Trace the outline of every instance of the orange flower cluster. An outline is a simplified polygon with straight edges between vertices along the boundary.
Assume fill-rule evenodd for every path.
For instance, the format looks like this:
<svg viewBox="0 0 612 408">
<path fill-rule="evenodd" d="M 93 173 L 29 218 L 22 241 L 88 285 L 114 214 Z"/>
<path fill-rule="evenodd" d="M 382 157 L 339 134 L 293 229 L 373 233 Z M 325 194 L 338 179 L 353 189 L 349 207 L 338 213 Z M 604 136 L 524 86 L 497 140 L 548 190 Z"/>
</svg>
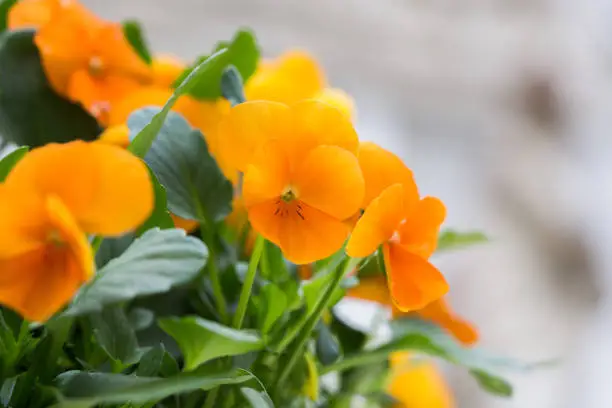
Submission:
<svg viewBox="0 0 612 408">
<path fill-rule="evenodd" d="M 117 236 L 137 227 L 150 215 L 153 207 L 153 192 L 147 168 L 142 161 L 119 147 L 78 141 L 62 145 L 52 144 L 33 150 L 17 163 L 0 187 L 0 303 L 15 309 L 28 320 L 43 321 L 49 318 L 69 301 L 79 287 L 93 276 L 94 266 L 92 250 L 86 234 Z"/>
</svg>

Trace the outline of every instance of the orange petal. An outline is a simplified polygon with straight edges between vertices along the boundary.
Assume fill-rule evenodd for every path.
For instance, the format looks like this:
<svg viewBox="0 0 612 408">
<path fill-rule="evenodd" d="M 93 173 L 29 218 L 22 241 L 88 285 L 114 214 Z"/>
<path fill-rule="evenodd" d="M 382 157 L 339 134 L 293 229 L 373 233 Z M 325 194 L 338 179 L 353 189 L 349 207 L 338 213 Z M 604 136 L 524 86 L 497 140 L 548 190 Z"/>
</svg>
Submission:
<svg viewBox="0 0 612 408">
<path fill-rule="evenodd" d="M 18 186 L 42 197 L 55 195 L 64 203 L 82 229 L 89 233 L 105 235 L 120 235 L 136 227 L 146 220 L 153 208 L 153 190 L 146 165 L 140 160 L 121 148 L 100 143 L 89 143 L 77 141 L 61 145 L 53 144 L 33 150 L 18 163 L 6 179 L 6 183 Z"/>
<path fill-rule="evenodd" d="M 0 260 L 0 303 L 15 310 L 26 319 L 32 321 L 44 322 L 68 303 L 83 282 L 83 274 L 78 263 L 68 251 L 42 247 L 14 258 Z"/>
<path fill-rule="evenodd" d="M 412 171 L 405 166 L 401 159 L 391 152 L 371 142 L 362 142 L 359 147 L 359 151 L 358 155 L 364 178 L 366 191 L 364 199 L 363 208 L 367 207 L 371 201 L 377 197 L 388 187 L 397 183 L 401 184 L 404 188 L 404 203 L 406 211 L 410 211 L 419 199 L 418 190 L 413 178 Z"/>
<path fill-rule="evenodd" d="M 170 214 L 171 217 L 174 223 L 175 228 L 179 228 L 184 230 L 188 233 L 190 233 L 197 229 L 199 225 L 198 221 L 192 220 L 184 219 L 173 214 Z"/>
<path fill-rule="evenodd" d="M 248 208 L 254 205 L 272 200 L 274 201 L 278 200 L 290 181 L 287 158 L 284 150 L 278 141 L 272 140 L 258 150 L 244 175 L 242 194 L 245 206 Z"/>
<path fill-rule="evenodd" d="M 358 210 L 363 199 L 364 185 L 362 174 L 356 157 L 348 151 L 336 146 L 325 145 L 313 149 L 306 157 L 292 177 L 291 184 L 300 200 L 317 209 L 335 218 L 343 220 L 349 218 Z"/>
<path fill-rule="evenodd" d="M 328 104 L 338 109 L 348 117 L 354 120 L 355 114 L 355 104 L 353 99 L 344 91 L 340 89 L 336 88 L 326 88 L 313 97 L 315 99 Z"/>
<path fill-rule="evenodd" d="M 398 229 L 401 245 L 411 252 L 416 254 L 426 259 L 430 257 L 436 249 L 438 237 L 439 229 L 445 218 L 446 212 L 445 206 L 439 199 L 432 197 L 426 197 L 419 201 L 414 210 L 406 219 Z"/>
<path fill-rule="evenodd" d="M 431 303 L 422 309 L 415 312 L 421 317 L 421 318 L 432 321 L 448 331 L 461 342 L 466 345 L 471 345 L 477 342 L 479 337 L 478 332 L 472 324 L 454 313 L 450 308 L 448 302 L 443 298 Z"/>
<path fill-rule="evenodd" d="M 186 68 L 184 63 L 176 57 L 171 55 L 156 55 L 153 59 L 152 63 L 153 79 L 154 85 L 166 88 L 170 88 L 179 76 L 183 73 Z"/>
<path fill-rule="evenodd" d="M 21 0 L 11 7 L 8 13 L 7 20 L 7 25 L 10 30 L 27 27 L 32 28 L 37 28 L 50 20 L 52 15 L 59 6 L 60 0 Z"/>
<path fill-rule="evenodd" d="M 104 130 L 104 132 L 99 136 L 98 141 L 99 142 L 113 145 L 118 146 L 126 149 L 130 142 L 129 137 L 129 128 L 124 124 L 118 125 L 112 126 Z"/>
<path fill-rule="evenodd" d="M 322 70 L 315 59 L 307 53 L 302 51 L 290 51 L 273 61 L 261 63 L 257 71 L 247 82 L 245 86 L 245 93 L 247 100 L 265 100 L 291 104 L 303 99 L 312 98 L 325 87 L 325 78 Z"/>
<path fill-rule="evenodd" d="M 219 152 L 229 164 L 242 172 L 246 171 L 248 165 L 252 160 L 255 152 L 269 140 L 275 138 L 286 138 L 292 130 L 290 112 L 287 106 L 276 102 L 260 101 L 242 103 L 233 107 L 220 123 L 218 131 L 218 146 Z"/>
<path fill-rule="evenodd" d="M 95 45 L 94 55 L 100 59 L 102 63 L 104 72 L 111 75 L 124 76 L 143 82 L 151 81 L 152 75 L 152 68 L 141 59 L 125 37 L 122 25 L 118 23 L 105 23 L 102 27 L 96 30 L 94 39 Z"/>
<path fill-rule="evenodd" d="M 279 245 L 280 241 L 280 230 L 283 219 L 277 215 L 277 200 L 273 199 L 265 202 L 261 202 L 248 208 L 248 218 L 252 228 L 269 241 Z"/>
<path fill-rule="evenodd" d="M 452 408 L 455 406 L 451 392 L 440 372 L 432 362 L 414 359 L 410 357 L 409 353 L 403 352 L 397 352 L 392 354 L 390 358 L 392 375 L 390 384 L 388 385 L 387 392 L 400 403 L 395 408 Z"/>
<path fill-rule="evenodd" d="M 403 187 L 399 184 L 395 184 L 383 191 L 381 195 L 373 200 L 355 226 L 346 249 L 348 255 L 352 257 L 364 257 L 373 253 L 384 242 L 389 240 L 393 235 L 402 220 L 404 215 L 403 198 Z"/>
<path fill-rule="evenodd" d="M 37 196 L 27 192 L 17 186 L 13 187 L 6 184 L 0 184 L 0 260 L 12 257 L 41 248 L 46 240 L 46 229 L 47 219 L 43 201 Z"/>
<path fill-rule="evenodd" d="M 409 252 L 398 244 L 390 243 L 383 246 L 384 257 L 390 292 L 394 302 L 399 309 L 404 312 L 421 309 L 430 303 L 439 299 L 448 292 L 449 288 L 444 276 L 431 264 L 419 256 Z"/>
<path fill-rule="evenodd" d="M 120 125 L 126 123 L 128 118 L 132 112 L 147 106 L 151 106 L 162 107 L 172 95 L 172 90 L 168 89 L 149 86 L 150 87 L 141 87 L 127 94 L 122 98 L 115 102 L 110 113 L 109 124 L 111 126 Z"/>
<path fill-rule="evenodd" d="M 383 275 L 377 275 L 375 276 L 361 278 L 358 285 L 349 289 L 347 293 L 348 297 L 379 303 L 380 305 L 392 307 L 393 303 L 391 299 L 386 279 Z"/>
<path fill-rule="evenodd" d="M 293 117 L 293 131 L 284 139 L 290 155 L 290 162 L 299 164 L 313 148 L 322 145 L 328 145 L 337 146 L 356 154 L 359 144 L 358 137 L 349 118 L 336 108 L 320 101 L 312 100 L 305 100 L 291 106 L 291 113 Z"/>
</svg>

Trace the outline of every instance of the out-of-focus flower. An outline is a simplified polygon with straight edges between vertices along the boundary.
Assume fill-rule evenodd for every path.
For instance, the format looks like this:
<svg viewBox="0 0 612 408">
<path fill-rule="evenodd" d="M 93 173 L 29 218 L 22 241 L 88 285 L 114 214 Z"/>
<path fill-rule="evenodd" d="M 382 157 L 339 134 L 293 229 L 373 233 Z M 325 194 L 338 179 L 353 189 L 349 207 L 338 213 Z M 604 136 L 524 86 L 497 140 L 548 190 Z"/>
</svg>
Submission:
<svg viewBox="0 0 612 408">
<path fill-rule="evenodd" d="M 93 255 L 86 234 L 117 236 L 137 227 L 150 215 L 154 204 L 153 192 L 148 171 L 143 162 L 123 149 L 103 144 L 78 141 L 62 145 L 52 144 L 33 150 L 16 165 L 0 188 L 0 303 L 13 308 L 28 320 L 43 321 L 49 318 L 69 301 L 81 284 L 92 277 L 94 268 Z"/>
<path fill-rule="evenodd" d="M 7 18 L 7 25 L 9 29 L 13 30 L 21 28 L 37 28 L 49 22 L 54 15 L 70 9 L 76 9 L 78 13 L 85 15 L 89 13 L 89 18 L 93 18 L 93 15 L 86 10 L 78 1 L 74 0 L 20 0 L 10 8 Z"/>
<path fill-rule="evenodd" d="M 161 54 L 153 57 L 152 63 L 153 79 L 153 84 L 163 88 L 170 88 L 183 72 L 186 68 L 185 64 L 178 58 L 171 55 Z"/>
</svg>

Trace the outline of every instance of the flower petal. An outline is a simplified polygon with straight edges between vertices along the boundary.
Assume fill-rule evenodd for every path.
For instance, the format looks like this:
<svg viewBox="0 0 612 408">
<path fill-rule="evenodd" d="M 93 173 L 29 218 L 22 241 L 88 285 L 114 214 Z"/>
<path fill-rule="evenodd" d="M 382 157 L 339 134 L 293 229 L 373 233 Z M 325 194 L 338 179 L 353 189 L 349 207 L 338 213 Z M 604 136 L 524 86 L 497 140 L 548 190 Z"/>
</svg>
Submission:
<svg viewBox="0 0 612 408">
<path fill-rule="evenodd" d="M 97 142 L 118 146 L 126 149 L 130 142 L 129 137 L 129 129 L 126 124 L 121 124 L 119 125 L 111 126 L 106 129 L 100 135 Z"/>
<path fill-rule="evenodd" d="M 179 228 L 184 230 L 188 233 L 190 233 L 194 231 L 198 228 L 199 224 L 199 222 L 194 220 L 184 219 L 175 215 L 171 213 L 170 215 L 173 221 L 175 228 Z"/>
<path fill-rule="evenodd" d="M 219 124 L 217 145 L 219 152 L 230 165 L 243 172 L 251 162 L 256 151 L 270 139 L 286 138 L 292 132 L 290 111 L 286 105 L 276 102 L 262 101 L 244 102 L 232 108 Z"/>
<path fill-rule="evenodd" d="M 78 141 L 61 145 L 53 144 L 33 150 L 17 164 L 6 179 L 6 183 L 18 186 L 42 197 L 54 195 L 61 200 L 85 232 L 104 235 L 120 235 L 136 227 L 146 220 L 153 208 L 153 190 L 146 165 L 140 160 L 121 148 L 100 143 L 89 143 Z"/>
<path fill-rule="evenodd" d="M 290 182 L 287 158 L 285 152 L 278 140 L 273 140 L 266 143 L 263 147 L 258 150 L 244 175 L 242 194 L 243 196 L 244 204 L 247 208 L 266 201 L 278 199 Z"/>
<path fill-rule="evenodd" d="M 283 218 L 277 216 L 277 202 L 275 199 L 265 202 L 259 203 L 248 208 L 248 218 L 252 228 L 269 241 L 279 245 L 280 239 L 280 233 L 281 225 L 284 220 Z"/>
<path fill-rule="evenodd" d="M 20 188 L 16 188 L 10 187 L 6 184 L 0 184 L 0 259 L 4 259 L 16 256 L 40 248 L 45 244 L 47 219 L 43 201 L 37 196 L 27 192 Z"/>
<path fill-rule="evenodd" d="M 398 244 L 388 243 L 383 246 L 384 256 L 386 269 L 390 292 L 394 302 L 399 309 L 404 312 L 421 309 L 430 303 L 439 299 L 448 292 L 449 287 L 443 275 L 429 262 L 419 256 L 409 252 Z"/>
<path fill-rule="evenodd" d="M 466 345 L 471 345 L 477 342 L 479 337 L 478 332 L 472 324 L 454 313 L 445 299 L 443 298 L 431 303 L 422 309 L 415 312 L 423 319 L 429 320 L 439 325 L 450 332 L 459 341 Z"/>
<path fill-rule="evenodd" d="M 326 88 L 313 97 L 315 99 L 328 104 L 338 109 L 348 117 L 354 120 L 355 114 L 355 103 L 349 94 L 342 90 L 337 88 Z"/>
<path fill-rule="evenodd" d="M 349 118 L 338 109 L 321 101 L 313 100 L 304 100 L 291 106 L 291 113 L 293 117 L 293 130 L 285 140 L 290 157 L 290 162 L 298 164 L 305 158 L 312 149 L 321 145 L 327 145 L 338 146 L 356 155 L 359 143 L 358 137 Z"/>
<path fill-rule="evenodd" d="M 291 184 L 296 190 L 296 194 L 300 200 L 317 209 L 340 220 L 346 219 L 352 216 L 359 208 L 363 199 L 364 191 L 364 182 L 356 156 L 348 151 L 336 146 L 325 145 L 317 147 L 310 152 L 292 177 Z"/>
<path fill-rule="evenodd" d="M 138 55 L 126 38 L 121 24 L 112 22 L 106 23 L 95 31 L 93 40 L 96 47 L 96 56 L 102 61 L 104 72 L 113 75 L 128 77 L 141 82 L 149 82 L 152 78 L 152 69 Z"/>
<path fill-rule="evenodd" d="M 358 285 L 349 289 L 347 293 L 347 297 L 355 298 L 378 303 L 380 305 L 392 307 L 393 303 L 391 299 L 386 279 L 383 275 L 376 275 L 374 276 L 361 278 Z"/>
<path fill-rule="evenodd" d="M 172 95 L 172 91 L 168 88 L 163 88 L 150 86 L 148 87 L 141 87 L 125 95 L 114 104 L 110 113 L 109 122 L 110 126 L 125 124 L 129 116 L 136 110 L 149 106 L 163 107 L 166 102 Z"/>
<path fill-rule="evenodd" d="M 419 198 L 418 190 L 413 177 L 412 172 L 402 161 L 401 159 L 391 152 L 371 142 L 362 142 L 359 147 L 358 157 L 365 181 L 365 194 L 363 208 L 367 207 L 369 203 L 381 194 L 383 190 L 392 185 L 398 183 L 404 187 L 404 199 L 405 211 L 409 211 L 415 205 Z"/>
<path fill-rule="evenodd" d="M 414 210 L 401 225 L 398 230 L 400 237 L 400 241 L 401 245 L 411 252 L 416 254 L 426 259 L 432 255 L 437 246 L 438 235 L 440 227 L 445 218 L 446 212 L 445 206 L 439 199 L 432 197 L 426 197 L 419 201 Z"/>
<path fill-rule="evenodd" d="M 355 226 L 347 246 L 347 254 L 352 257 L 365 257 L 376 251 L 381 244 L 391 238 L 402 220 L 404 216 L 403 195 L 403 187 L 399 184 L 395 184 L 383 191 L 381 195 L 373 200 Z"/>
<path fill-rule="evenodd" d="M 281 220 L 279 231 L 279 242 L 275 242 L 282 250 L 288 260 L 298 265 L 310 263 L 323 259 L 335 253 L 341 248 L 349 233 L 349 227 L 344 223 L 304 203 L 299 204 L 297 200 L 290 204 L 300 205 L 299 211 L 295 208 L 289 208 L 286 217 L 276 217 Z"/>
<path fill-rule="evenodd" d="M 166 88 L 171 88 L 174 83 L 181 74 L 185 71 L 186 67 L 183 61 L 172 55 L 155 55 L 151 64 L 153 72 L 153 81 L 155 85 Z"/>
</svg>

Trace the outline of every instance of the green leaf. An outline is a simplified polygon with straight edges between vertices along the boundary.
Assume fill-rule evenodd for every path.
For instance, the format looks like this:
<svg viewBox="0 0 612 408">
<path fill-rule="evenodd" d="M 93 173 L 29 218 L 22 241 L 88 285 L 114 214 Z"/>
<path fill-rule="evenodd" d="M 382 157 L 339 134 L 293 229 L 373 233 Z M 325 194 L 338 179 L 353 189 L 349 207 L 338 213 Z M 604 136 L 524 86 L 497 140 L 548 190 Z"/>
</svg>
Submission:
<svg viewBox="0 0 612 408">
<path fill-rule="evenodd" d="M 175 339 L 179 346 L 185 359 L 185 370 L 189 371 L 194 369 L 206 362 L 219 357 L 234 356 L 263 349 L 263 343 L 260 337 L 249 331 L 233 329 L 215 322 L 192 316 L 179 318 L 175 317 L 160 319 L 158 323 L 163 330 Z"/>
<path fill-rule="evenodd" d="M 129 365 L 138 362 L 142 354 L 139 348 L 135 332 L 124 312 L 123 309 L 117 306 L 112 306 L 106 308 L 100 312 L 94 313 L 89 317 L 94 335 L 98 343 L 110 358 L 125 365 Z"/>
<path fill-rule="evenodd" d="M 150 327 L 154 323 L 155 319 L 155 314 L 150 310 L 145 308 L 139 307 L 135 307 L 130 310 L 127 315 L 128 321 L 135 331 L 141 331 L 146 329 Z"/>
<path fill-rule="evenodd" d="M 240 390 L 245 399 L 247 400 L 251 408 L 274 408 L 274 405 L 270 398 L 266 393 L 258 391 L 252 388 L 242 387 L 241 386 Z"/>
<path fill-rule="evenodd" d="M 341 350 L 337 339 L 333 335 L 327 326 L 323 322 L 319 322 L 318 333 L 315 345 L 317 357 L 323 365 L 330 365 L 339 359 L 341 355 Z"/>
<path fill-rule="evenodd" d="M 257 296 L 258 310 L 258 322 L 262 333 L 268 333 L 271 329 L 276 321 L 282 316 L 287 308 L 287 297 L 283 291 L 277 286 L 270 283 L 261 288 L 259 295 Z"/>
<path fill-rule="evenodd" d="M 123 254 L 133 242 L 135 238 L 134 234 L 130 232 L 118 237 L 112 238 L 107 238 L 103 239 L 98 250 L 95 255 L 95 258 L 97 269 L 103 268 L 107 263 Z"/>
<path fill-rule="evenodd" d="M 199 131 L 191 127 L 183 117 L 174 112 L 170 112 L 157 138 L 146 155 L 145 160 L 157 177 L 161 184 L 165 186 L 167 190 L 168 209 L 179 217 L 207 222 L 213 222 L 221 219 L 231 212 L 231 205 L 233 194 L 233 188 L 231 182 L 226 178 L 209 152 L 204 138 Z M 136 112 L 131 116 L 130 121 L 135 116 L 140 120 L 151 120 L 159 109 L 153 108 L 146 108 Z"/>
<path fill-rule="evenodd" d="M 168 114 L 180 96 L 189 92 L 195 86 L 199 83 L 201 78 L 209 75 L 209 71 L 215 69 L 220 60 L 224 59 L 228 51 L 223 48 L 197 65 L 180 83 L 176 88 L 173 94 L 163 107 L 151 120 L 144 122 L 137 116 L 132 115 L 128 120 L 128 126 L 130 130 L 130 135 L 135 135 L 127 149 L 140 158 L 144 158 L 162 127 Z"/>
<path fill-rule="evenodd" d="M 136 371 L 136 375 L 142 377 L 154 377 L 158 375 L 161 369 L 165 356 L 166 352 L 165 348 L 161 342 L 160 345 L 156 347 L 152 348 L 144 354 L 140 360 L 138 367 Z"/>
<path fill-rule="evenodd" d="M 10 9 L 16 4 L 18 0 L 2 0 L 0 3 L 0 32 L 4 32 L 8 27 L 8 14 Z"/>
<path fill-rule="evenodd" d="M 50 87 L 44 73 L 37 48 L 33 42 L 34 30 L 5 31 L 0 39 L 0 132 L 5 140 L 13 142 L 18 145 L 37 147 L 53 142 L 66 142 L 78 139 L 94 140 L 101 131 L 95 119 L 84 110 L 81 106 L 59 96 Z"/>
<path fill-rule="evenodd" d="M 173 287 L 189 282 L 196 277 L 208 259 L 208 251 L 204 244 L 196 238 L 187 236 L 183 230 L 177 229 L 160 230 L 155 228 L 150 230 L 134 241 L 126 251 L 119 257 L 114 259 L 98 272 L 93 281 L 81 289 L 65 314 L 74 316 L 100 310 L 105 306 L 123 301 L 131 300 L 137 297 L 166 292 Z"/>
<path fill-rule="evenodd" d="M 460 232 L 448 229 L 441 232 L 438 239 L 437 250 L 440 251 L 454 250 L 488 242 L 487 236 L 483 233 L 478 231 Z"/>
<path fill-rule="evenodd" d="M 148 230 L 155 227 L 162 229 L 169 229 L 174 228 L 174 223 L 167 208 L 167 199 L 166 190 L 159 182 L 153 171 L 149 168 L 151 182 L 154 188 L 154 192 L 155 202 L 153 211 L 149 217 L 142 226 L 138 227 L 137 233 L 138 237 Z"/>
<path fill-rule="evenodd" d="M 221 92 L 224 98 L 228 100 L 232 106 L 245 102 L 245 98 L 242 78 L 239 72 L 234 65 L 229 65 L 224 71 L 221 78 Z"/>
<path fill-rule="evenodd" d="M 23 146 L 16 149 L 5 156 L 0 160 L 0 182 L 4 181 L 12 169 L 24 156 L 29 150 L 28 146 Z"/>
<path fill-rule="evenodd" d="M 470 370 L 470 374 L 475 378 L 480 386 L 485 390 L 492 394 L 504 397 L 511 397 L 513 393 L 512 386 L 503 379 L 481 370 L 476 369 L 474 370 Z"/>
<path fill-rule="evenodd" d="M 224 385 L 240 384 L 254 378 L 250 375 L 246 375 L 241 371 L 236 370 L 225 373 L 195 373 L 181 374 L 168 378 L 156 378 L 94 372 L 69 371 L 58 376 L 56 380 L 57 386 L 63 395 L 60 402 L 54 408 L 88 408 L 100 404 L 116 404 L 128 402 L 134 404 L 158 401 L 169 396 L 196 390 L 209 390 Z"/>
<path fill-rule="evenodd" d="M 125 37 L 132 47 L 136 52 L 140 58 L 148 64 L 152 64 L 152 59 L 150 51 L 141 26 L 138 21 L 132 20 L 128 20 L 123 22 L 123 29 Z"/>
<path fill-rule="evenodd" d="M 216 45 L 216 50 L 227 48 L 227 54 L 215 61 L 215 63 L 195 86 L 190 90 L 190 94 L 196 98 L 201 99 L 216 99 L 222 96 L 221 87 L 221 79 L 225 70 L 230 64 L 234 66 L 240 74 L 244 83 L 255 73 L 260 56 L 260 52 L 254 34 L 248 30 L 239 30 L 230 42 L 222 42 Z M 193 68 L 188 68 L 177 81 L 181 81 L 185 76 L 190 74 Z M 197 66 L 204 57 L 202 57 L 194 64 Z"/>
<path fill-rule="evenodd" d="M 267 279 L 275 283 L 284 282 L 291 279 L 288 270 L 286 262 L 279 247 L 266 239 L 264 248 L 260 262 L 260 266 L 263 278 Z"/>
</svg>

